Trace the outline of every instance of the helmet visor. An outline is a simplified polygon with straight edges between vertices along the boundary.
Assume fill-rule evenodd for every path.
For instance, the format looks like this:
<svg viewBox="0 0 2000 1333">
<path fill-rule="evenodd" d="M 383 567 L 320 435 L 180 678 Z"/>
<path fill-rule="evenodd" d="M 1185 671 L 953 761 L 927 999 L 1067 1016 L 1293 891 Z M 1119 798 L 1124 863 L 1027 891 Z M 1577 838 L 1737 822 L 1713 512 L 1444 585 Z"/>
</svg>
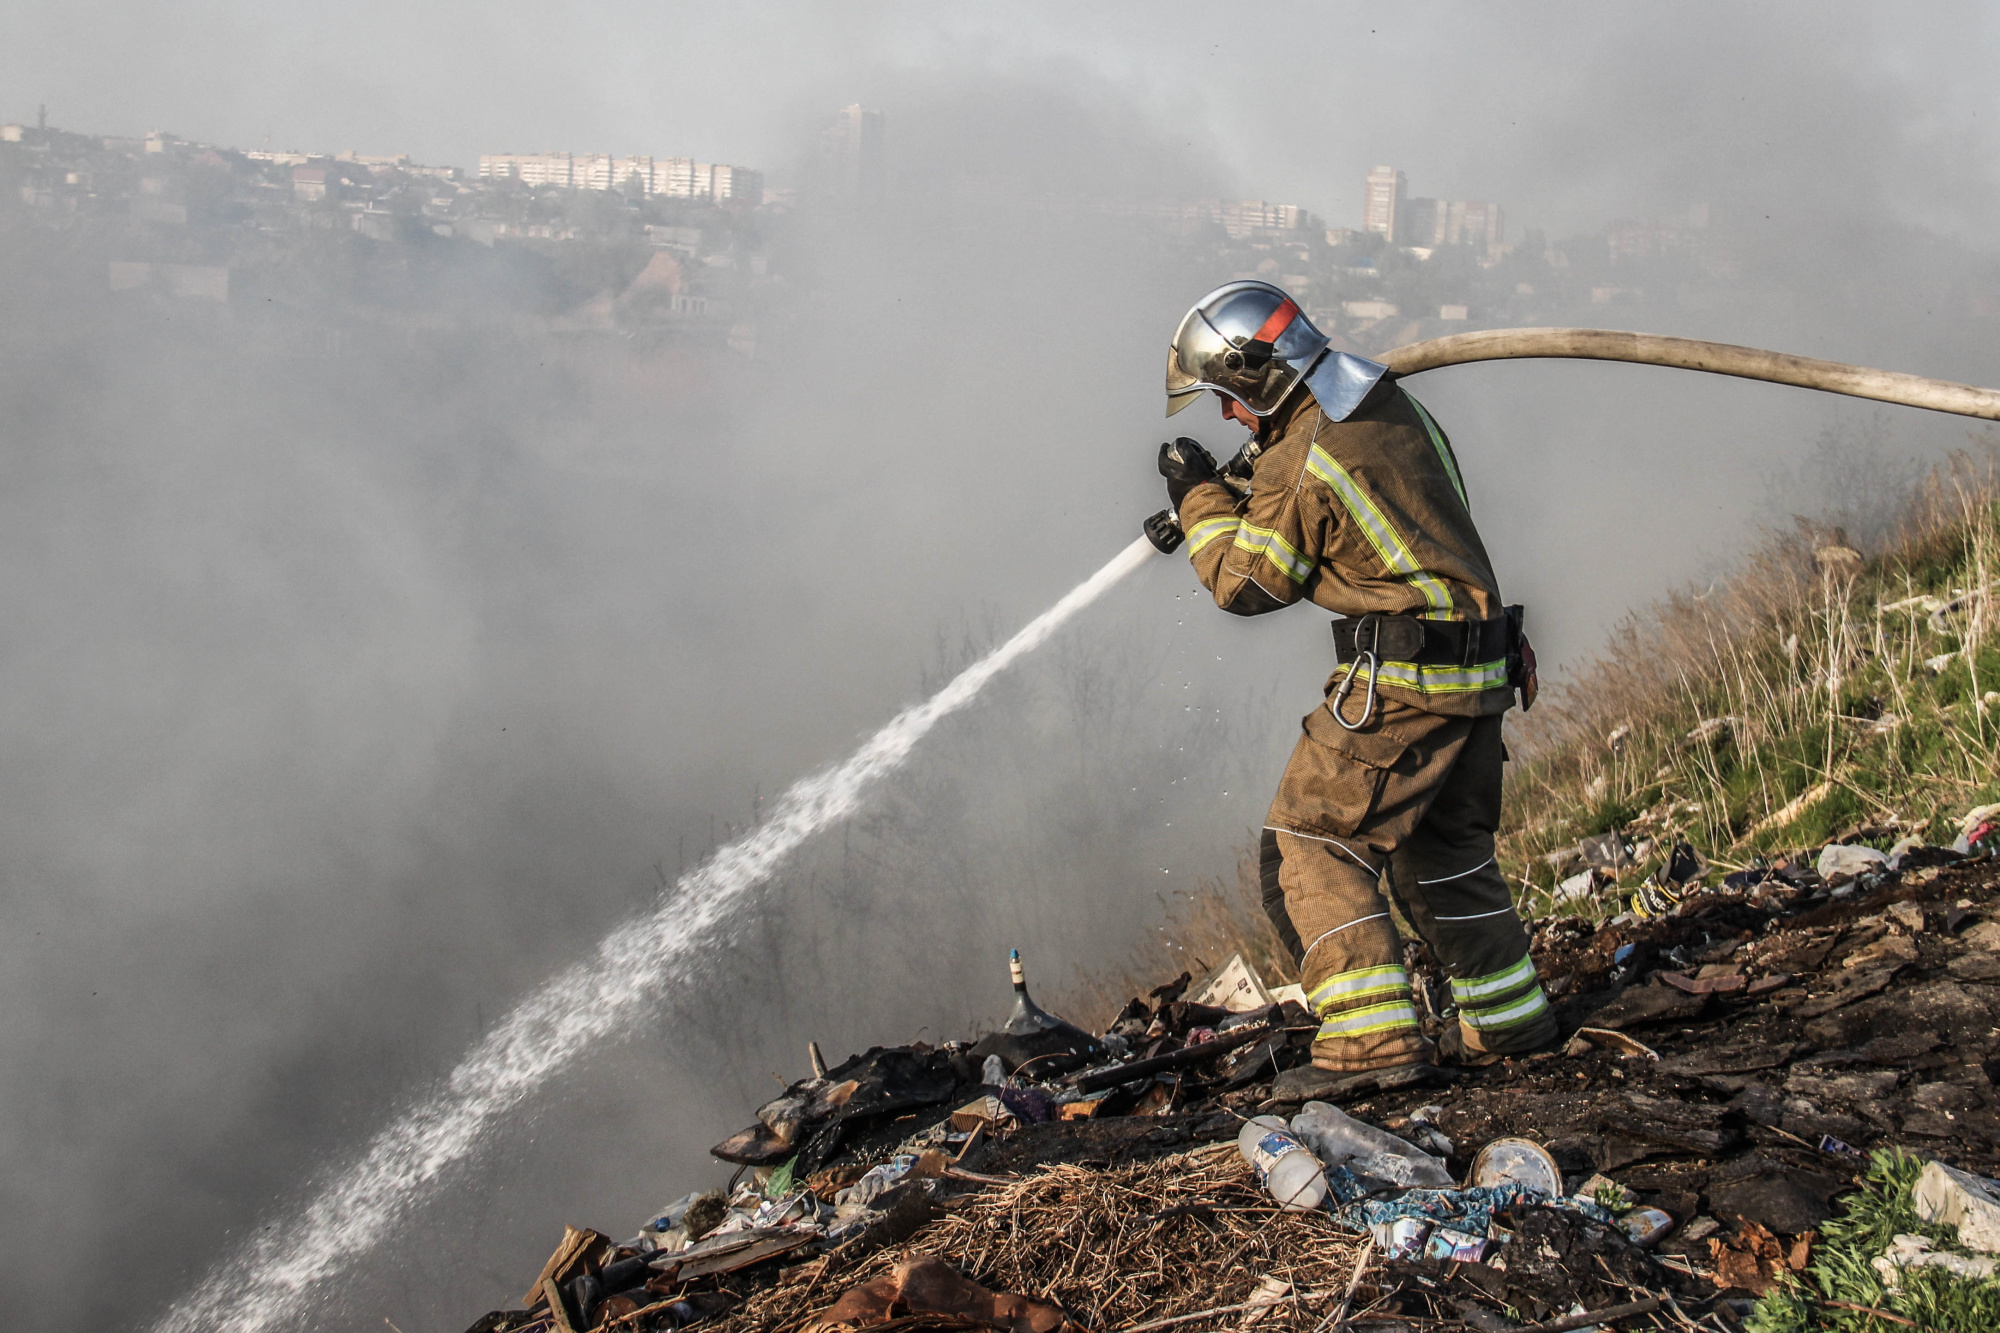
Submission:
<svg viewBox="0 0 2000 1333">
<path fill-rule="evenodd" d="M 1188 313 L 1169 348 L 1166 382 L 1168 401 L 1166 415 L 1171 416 L 1194 404 L 1205 390 L 1214 389 L 1240 401 L 1243 397 L 1226 377 L 1231 373 L 1230 361 L 1240 370 L 1244 359 L 1198 307 Z"/>
</svg>

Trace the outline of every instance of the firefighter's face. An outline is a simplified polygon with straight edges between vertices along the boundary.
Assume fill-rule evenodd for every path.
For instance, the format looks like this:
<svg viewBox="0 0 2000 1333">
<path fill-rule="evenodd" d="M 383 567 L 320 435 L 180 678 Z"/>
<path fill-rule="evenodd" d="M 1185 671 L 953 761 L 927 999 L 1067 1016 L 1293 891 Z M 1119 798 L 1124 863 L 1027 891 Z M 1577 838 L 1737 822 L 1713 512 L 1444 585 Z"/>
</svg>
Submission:
<svg viewBox="0 0 2000 1333">
<path fill-rule="evenodd" d="M 1225 395 L 1218 394 L 1225 420 L 1234 421 L 1245 426 L 1254 432 L 1260 428 L 1261 423 L 1259 418 L 1236 400 Z"/>
</svg>

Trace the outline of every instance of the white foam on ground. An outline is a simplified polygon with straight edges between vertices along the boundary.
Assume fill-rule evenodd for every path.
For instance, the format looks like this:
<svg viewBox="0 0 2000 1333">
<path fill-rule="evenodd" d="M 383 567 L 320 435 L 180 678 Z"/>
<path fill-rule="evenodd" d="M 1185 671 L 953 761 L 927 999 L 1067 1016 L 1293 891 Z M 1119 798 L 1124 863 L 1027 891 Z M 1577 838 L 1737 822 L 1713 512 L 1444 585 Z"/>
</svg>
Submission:
<svg viewBox="0 0 2000 1333">
<path fill-rule="evenodd" d="M 690 965 L 702 940 L 809 837 L 855 811 L 870 785 L 894 771 L 938 721 L 971 702 L 996 675 L 1046 641 L 1059 627 L 1142 564 L 1153 551 L 1143 536 L 986 657 L 970 666 L 929 699 L 902 711 L 841 764 L 797 782 L 775 802 L 768 821 L 686 873 L 651 915 L 620 926 L 601 942 L 594 957 L 557 975 L 510 1013 L 460 1062 L 442 1089 L 393 1122 L 297 1216 L 260 1229 L 259 1237 L 213 1271 L 155 1325 L 155 1333 L 254 1333 L 295 1323 L 313 1307 L 320 1285 L 384 1240 L 398 1223 L 435 1191 L 448 1171 L 477 1152 L 487 1129 L 593 1043 L 624 1030 L 643 1007 L 690 978 Z"/>
</svg>

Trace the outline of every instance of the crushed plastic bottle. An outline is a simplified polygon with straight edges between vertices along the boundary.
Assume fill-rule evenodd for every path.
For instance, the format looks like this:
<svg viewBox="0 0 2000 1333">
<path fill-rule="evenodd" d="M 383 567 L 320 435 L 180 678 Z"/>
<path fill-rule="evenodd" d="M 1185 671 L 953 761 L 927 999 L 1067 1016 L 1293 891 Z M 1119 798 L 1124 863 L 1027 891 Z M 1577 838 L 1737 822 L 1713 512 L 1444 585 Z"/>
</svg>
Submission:
<svg viewBox="0 0 2000 1333">
<path fill-rule="evenodd" d="M 1278 1116 L 1264 1115 L 1247 1120 L 1239 1134 L 1238 1147 L 1245 1160 L 1256 1170 L 1268 1194 L 1287 1211 L 1313 1211 L 1322 1205 L 1328 1191 L 1322 1163 Z"/>
<path fill-rule="evenodd" d="M 1392 1134 L 1355 1119 L 1328 1103 L 1308 1101 L 1292 1119 L 1290 1128 L 1327 1166 L 1346 1165 L 1356 1173 L 1402 1187 L 1448 1188 L 1456 1183 L 1445 1163 Z"/>
</svg>

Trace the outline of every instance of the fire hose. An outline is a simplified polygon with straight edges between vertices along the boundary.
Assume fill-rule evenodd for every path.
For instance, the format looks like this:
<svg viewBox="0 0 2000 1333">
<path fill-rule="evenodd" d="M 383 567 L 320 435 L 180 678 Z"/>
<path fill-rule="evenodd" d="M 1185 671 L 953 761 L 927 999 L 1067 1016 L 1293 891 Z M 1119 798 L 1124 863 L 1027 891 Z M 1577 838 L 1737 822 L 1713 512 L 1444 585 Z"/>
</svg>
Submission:
<svg viewBox="0 0 2000 1333">
<path fill-rule="evenodd" d="M 1388 351 L 1379 358 L 1397 378 L 1454 365 L 1506 359 L 1571 359 L 1616 361 L 1691 370 L 1800 387 L 1939 412 L 2000 421 L 2000 390 L 1736 345 L 1662 335 L 1584 328 L 1517 328 L 1472 332 L 1419 342 Z M 1146 532 L 1164 552 L 1181 544 L 1177 518 L 1169 509 L 1146 520 Z"/>
</svg>

